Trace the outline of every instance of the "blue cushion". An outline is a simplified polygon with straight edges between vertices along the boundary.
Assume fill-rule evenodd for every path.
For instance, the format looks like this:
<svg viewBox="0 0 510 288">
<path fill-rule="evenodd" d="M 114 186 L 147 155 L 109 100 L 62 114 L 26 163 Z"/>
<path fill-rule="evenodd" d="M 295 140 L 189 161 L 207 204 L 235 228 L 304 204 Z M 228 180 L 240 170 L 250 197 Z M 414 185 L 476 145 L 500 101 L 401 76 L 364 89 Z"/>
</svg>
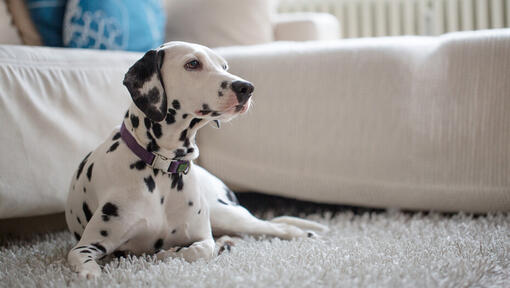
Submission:
<svg viewBox="0 0 510 288">
<path fill-rule="evenodd" d="M 37 28 L 44 45 L 49 46 L 62 46 L 62 22 L 64 15 L 65 7 L 67 0 L 25 0 L 32 20 Z"/>
<path fill-rule="evenodd" d="M 64 46 L 70 47 L 138 51 L 145 51 L 157 47 L 163 43 L 164 37 L 165 16 L 163 7 L 160 0 L 68 0 L 64 18 L 63 40 Z"/>
</svg>

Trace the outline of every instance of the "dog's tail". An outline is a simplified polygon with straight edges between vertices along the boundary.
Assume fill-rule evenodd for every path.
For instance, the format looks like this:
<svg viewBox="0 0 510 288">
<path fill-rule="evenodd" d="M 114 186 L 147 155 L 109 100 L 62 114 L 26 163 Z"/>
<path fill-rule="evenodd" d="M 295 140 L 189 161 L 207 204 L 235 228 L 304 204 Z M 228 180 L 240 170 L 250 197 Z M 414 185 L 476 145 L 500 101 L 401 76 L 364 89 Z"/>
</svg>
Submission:
<svg viewBox="0 0 510 288">
<path fill-rule="evenodd" d="M 299 218 L 295 217 L 287 216 L 280 216 L 282 217 L 277 217 L 270 220 L 270 222 L 277 223 L 283 223 L 295 226 L 302 229 L 306 230 L 310 230 L 318 232 L 326 232 L 330 229 L 327 226 L 320 224 L 316 222 Z"/>
</svg>

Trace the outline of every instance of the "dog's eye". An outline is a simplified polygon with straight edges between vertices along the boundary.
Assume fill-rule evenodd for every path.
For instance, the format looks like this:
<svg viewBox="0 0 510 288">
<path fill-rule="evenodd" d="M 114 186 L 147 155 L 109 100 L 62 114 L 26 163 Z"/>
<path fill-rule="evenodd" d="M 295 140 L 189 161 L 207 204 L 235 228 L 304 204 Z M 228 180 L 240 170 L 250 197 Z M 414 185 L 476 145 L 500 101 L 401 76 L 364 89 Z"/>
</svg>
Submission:
<svg viewBox="0 0 510 288">
<path fill-rule="evenodd" d="M 186 70 L 195 70 L 200 68 L 201 66 L 200 62 L 197 60 L 193 60 L 189 61 L 189 62 L 184 65 L 186 66 L 184 66 Z"/>
</svg>

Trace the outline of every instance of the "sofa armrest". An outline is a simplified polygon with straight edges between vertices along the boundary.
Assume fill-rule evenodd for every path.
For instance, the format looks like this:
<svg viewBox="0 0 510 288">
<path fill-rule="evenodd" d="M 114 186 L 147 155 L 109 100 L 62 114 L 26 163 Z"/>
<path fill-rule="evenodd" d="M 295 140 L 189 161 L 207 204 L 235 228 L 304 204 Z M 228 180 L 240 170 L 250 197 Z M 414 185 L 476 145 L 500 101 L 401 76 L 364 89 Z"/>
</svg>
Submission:
<svg viewBox="0 0 510 288">
<path fill-rule="evenodd" d="M 123 114 L 131 102 L 128 92 L 122 84 L 124 73 L 142 54 L 133 52 L 6 45 L 0 45 L 0 121 L 2 128 L 0 140 L 0 218 L 24 217 L 56 213 L 64 211 L 70 180 L 78 164 L 85 154 L 102 142 L 116 125 L 120 124 Z"/>
<path fill-rule="evenodd" d="M 337 39 L 341 36 L 340 31 L 340 24 L 337 18 L 330 14 L 326 13 L 285 13 L 283 14 L 277 14 L 273 19 L 274 35 L 275 41 L 303 41 L 326 40 L 330 40 Z"/>
</svg>

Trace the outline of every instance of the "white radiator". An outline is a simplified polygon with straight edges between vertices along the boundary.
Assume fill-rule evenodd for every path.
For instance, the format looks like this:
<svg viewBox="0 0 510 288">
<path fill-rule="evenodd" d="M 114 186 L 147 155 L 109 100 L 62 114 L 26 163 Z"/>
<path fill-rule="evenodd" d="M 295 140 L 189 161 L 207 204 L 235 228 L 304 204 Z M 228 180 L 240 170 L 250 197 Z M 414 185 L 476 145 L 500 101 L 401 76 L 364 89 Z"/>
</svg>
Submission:
<svg viewBox="0 0 510 288">
<path fill-rule="evenodd" d="M 510 0 L 279 0 L 279 9 L 280 13 L 299 12 L 327 12 L 337 16 L 342 26 L 342 36 L 347 38 L 404 35 L 437 35 L 453 31 L 486 29 L 510 27 Z"/>
</svg>

